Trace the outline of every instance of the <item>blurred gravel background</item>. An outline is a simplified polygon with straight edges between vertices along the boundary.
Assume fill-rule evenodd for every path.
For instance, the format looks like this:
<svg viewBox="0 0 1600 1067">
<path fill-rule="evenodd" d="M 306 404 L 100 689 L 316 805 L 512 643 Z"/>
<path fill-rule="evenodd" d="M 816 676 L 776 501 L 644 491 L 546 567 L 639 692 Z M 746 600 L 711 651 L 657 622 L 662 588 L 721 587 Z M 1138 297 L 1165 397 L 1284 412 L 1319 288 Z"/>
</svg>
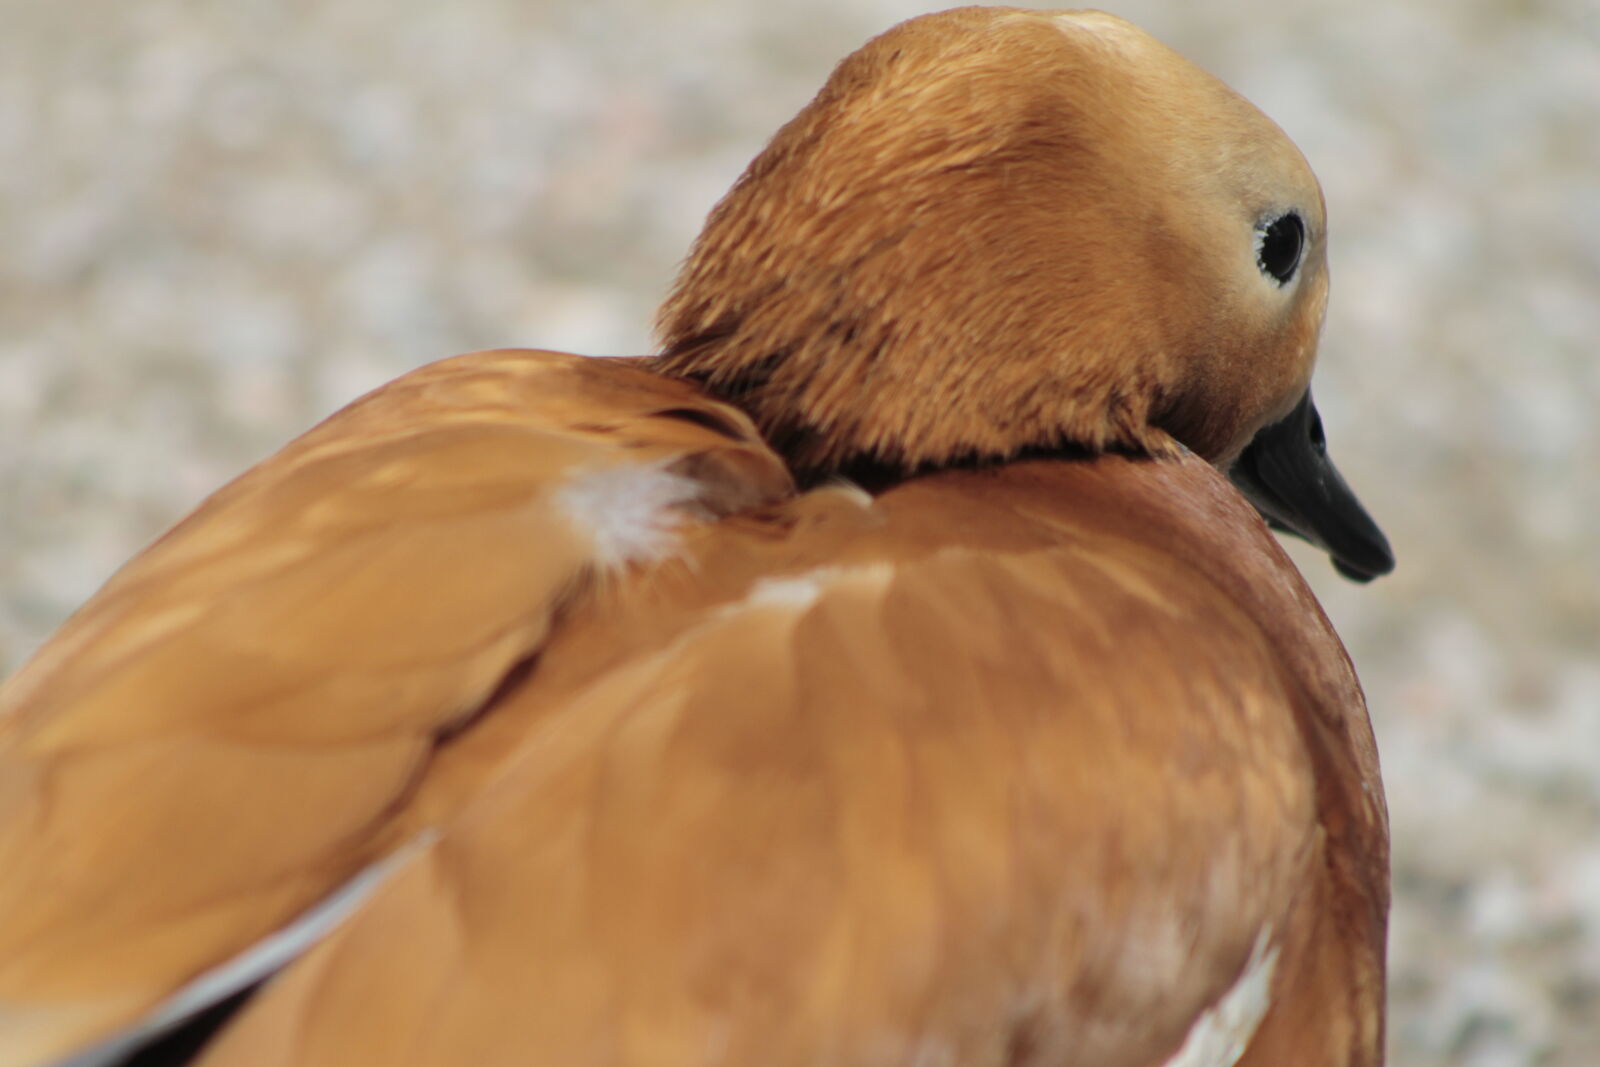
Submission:
<svg viewBox="0 0 1600 1067">
<path fill-rule="evenodd" d="M 57 3 L 0 0 L 0 674 L 9 671 L 124 559 L 224 480 L 360 392 L 422 362 L 472 348 L 521 344 L 609 354 L 647 351 L 650 313 L 705 213 L 770 133 L 813 93 L 836 60 L 893 21 L 931 8 L 909 0 L 508 2 L 79 0 Z M 1113 6 L 1236 86 L 1289 130 L 1321 174 L 1332 212 L 1334 291 L 1317 391 L 1341 465 L 1395 541 L 1401 569 L 1368 589 L 1342 584 L 1317 554 L 1298 553 L 1363 673 L 1382 746 L 1395 835 L 1391 1050 L 1398 1067 L 1600 1064 L 1600 335 L 1600 4 L 1595 0 L 1437 0 L 1413 3 L 1132 0 Z"/>
</svg>

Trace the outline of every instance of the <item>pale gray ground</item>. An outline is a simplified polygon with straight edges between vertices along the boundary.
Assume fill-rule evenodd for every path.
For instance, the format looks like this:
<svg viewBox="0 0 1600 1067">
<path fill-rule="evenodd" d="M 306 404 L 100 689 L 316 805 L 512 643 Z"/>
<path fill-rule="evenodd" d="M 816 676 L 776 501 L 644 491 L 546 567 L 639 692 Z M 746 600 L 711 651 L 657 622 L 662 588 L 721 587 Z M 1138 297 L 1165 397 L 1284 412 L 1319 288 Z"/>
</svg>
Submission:
<svg viewBox="0 0 1600 1067">
<path fill-rule="evenodd" d="M 524 344 L 612 354 L 646 350 L 650 312 L 709 205 L 843 54 L 896 19 L 929 9 L 909 0 L 540 2 L 324 0 L 318 3 L 0 0 L 0 672 L 10 669 L 121 561 L 226 478 L 363 390 L 426 360 L 477 347 Z M 1381 741 L 1395 832 L 1392 1054 L 1399 1067 L 1600 1063 L 1600 290 L 1600 8 L 1594 0 L 1409 3 L 1139 0 L 1113 6 L 1234 84 L 1290 130 L 1324 180 L 1332 216 L 1335 287 L 1317 391 L 1341 465 L 1395 541 L 1401 569 L 1368 589 L 1341 584 L 1320 556 L 1299 553 L 1363 673 Z"/>
</svg>

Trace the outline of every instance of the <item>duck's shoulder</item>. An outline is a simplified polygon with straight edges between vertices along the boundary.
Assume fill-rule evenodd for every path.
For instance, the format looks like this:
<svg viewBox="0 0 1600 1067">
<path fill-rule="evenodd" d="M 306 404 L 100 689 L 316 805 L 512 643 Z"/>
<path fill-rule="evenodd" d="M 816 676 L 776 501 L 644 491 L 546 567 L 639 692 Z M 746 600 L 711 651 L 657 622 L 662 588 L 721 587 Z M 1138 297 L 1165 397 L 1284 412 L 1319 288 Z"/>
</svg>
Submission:
<svg viewBox="0 0 1600 1067">
<path fill-rule="evenodd" d="M 561 588 L 575 572 L 664 552 L 676 523 L 726 514 L 793 491 L 788 473 L 743 414 L 688 385 L 640 369 L 628 360 L 605 360 L 537 350 L 496 350 L 443 359 L 395 379 L 344 408 L 214 493 L 182 521 L 125 565 L 4 688 L 5 726 L 17 727 L 22 705 L 59 702 L 104 663 L 133 659 L 178 632 L 216 636 L 220 620 L 259 627 L 265 643 L 362 621 L 332 610 L 344 587 L 359 595 L 363 569 L 435 611 L 394 620 L 394 626 L 431 628 L 430 618 L 453 615 L 452 607 L 491 613 L 495 605 L 470 601 L 475 585 L 438 597 L 415 591 L 435 576 L 457 584 L 462 568 L 499 571 L 507 609 L 526 615 L 530 579 Z M 297 594 L 315 598 L 317 610 L 290 615 Z M 73 683 L 59 677 L 59 665 L 70 658 Z M 549 573 L 520 575 L 525 566 Z"/>
</svg>

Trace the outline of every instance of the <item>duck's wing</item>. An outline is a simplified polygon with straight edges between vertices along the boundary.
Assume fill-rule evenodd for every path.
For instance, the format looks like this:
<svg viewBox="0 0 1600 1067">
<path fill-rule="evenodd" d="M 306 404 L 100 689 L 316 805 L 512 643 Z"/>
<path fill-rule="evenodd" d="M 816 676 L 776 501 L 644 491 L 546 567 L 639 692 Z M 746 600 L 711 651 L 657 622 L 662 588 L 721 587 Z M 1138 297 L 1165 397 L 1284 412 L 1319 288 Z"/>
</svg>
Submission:
<svg viewBox="0 0 1600 1067">
<path fill-rule="evenodd" d="M 500 689 L 539 656 L 562 612 L 623 564 L 653 558 L 689 527 L 791 492 L 788 473 L 740 412 L 624 362 L 506 350 L 445 360 L 402 378 L 351 406 L 228 486 L 125 567 L 0 692 L 0 1063 L 41 1064 L 100 1040 L 150 1032 L 268 973 L 358 904 L 392 857 L 429 828 L 396 820 L 452 739 L 491 710 Z"/>
<path fill-rule="evenodd" d="M 1295 1064 L 1372 1063 L 1382 979 L 1349 1004 L 1346 978 L 1372 974 L 1382 955 L 1381 911 L 1362 917 L 1361 895 L 1382 891 L 1382 857 L 1350 887 L 1329 882 L 1330 854 L 1382 831 L 1364 710 L 1339 644 L 1267 531 L 1212 469 L 1195 460 L 1145 464 L 1113 460 L 936 476 L 871 499 L 853 489 L 821 489 L 769 513 L 695 531 L 688 552 L 578 607 L 501 714 L 443 757 L 479 764 L 473 745 L 512 753 L 438 840 L 424 846 L 357 916 L 272 982 L 210 1051 L 205 1067 L 605 1063 L 621 1067 L 1073 1064 L 1077 1067 L 1226 1067 L 1263 1034 Z M 493 732 L 519 721 L 515 742 Z M 1351 774 L 1345 789 L 1318 778 Z"/>
</svg>

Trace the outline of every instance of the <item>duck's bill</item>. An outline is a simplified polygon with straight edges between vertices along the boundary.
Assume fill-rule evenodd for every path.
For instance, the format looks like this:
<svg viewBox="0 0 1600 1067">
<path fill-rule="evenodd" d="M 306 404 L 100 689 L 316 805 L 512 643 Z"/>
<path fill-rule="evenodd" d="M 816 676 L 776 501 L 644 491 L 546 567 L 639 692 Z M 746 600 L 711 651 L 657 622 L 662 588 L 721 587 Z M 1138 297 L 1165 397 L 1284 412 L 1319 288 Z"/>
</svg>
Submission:
<svg viewBox="0 0 1600 1067">
<path fill-rule="evenodd" d="M 1365 582 L 1391 571 L 1396 563 L 1388 541 L 1341 476 L 1328 455 L 1321 420 L 1308 390 L 1288 417 L 1261 430 L 1229 471 L 1229 476 L 1273 528 L 1296 535 L 1328 552 L 1337 571 L 1351 580 Z"/>
</svg>

